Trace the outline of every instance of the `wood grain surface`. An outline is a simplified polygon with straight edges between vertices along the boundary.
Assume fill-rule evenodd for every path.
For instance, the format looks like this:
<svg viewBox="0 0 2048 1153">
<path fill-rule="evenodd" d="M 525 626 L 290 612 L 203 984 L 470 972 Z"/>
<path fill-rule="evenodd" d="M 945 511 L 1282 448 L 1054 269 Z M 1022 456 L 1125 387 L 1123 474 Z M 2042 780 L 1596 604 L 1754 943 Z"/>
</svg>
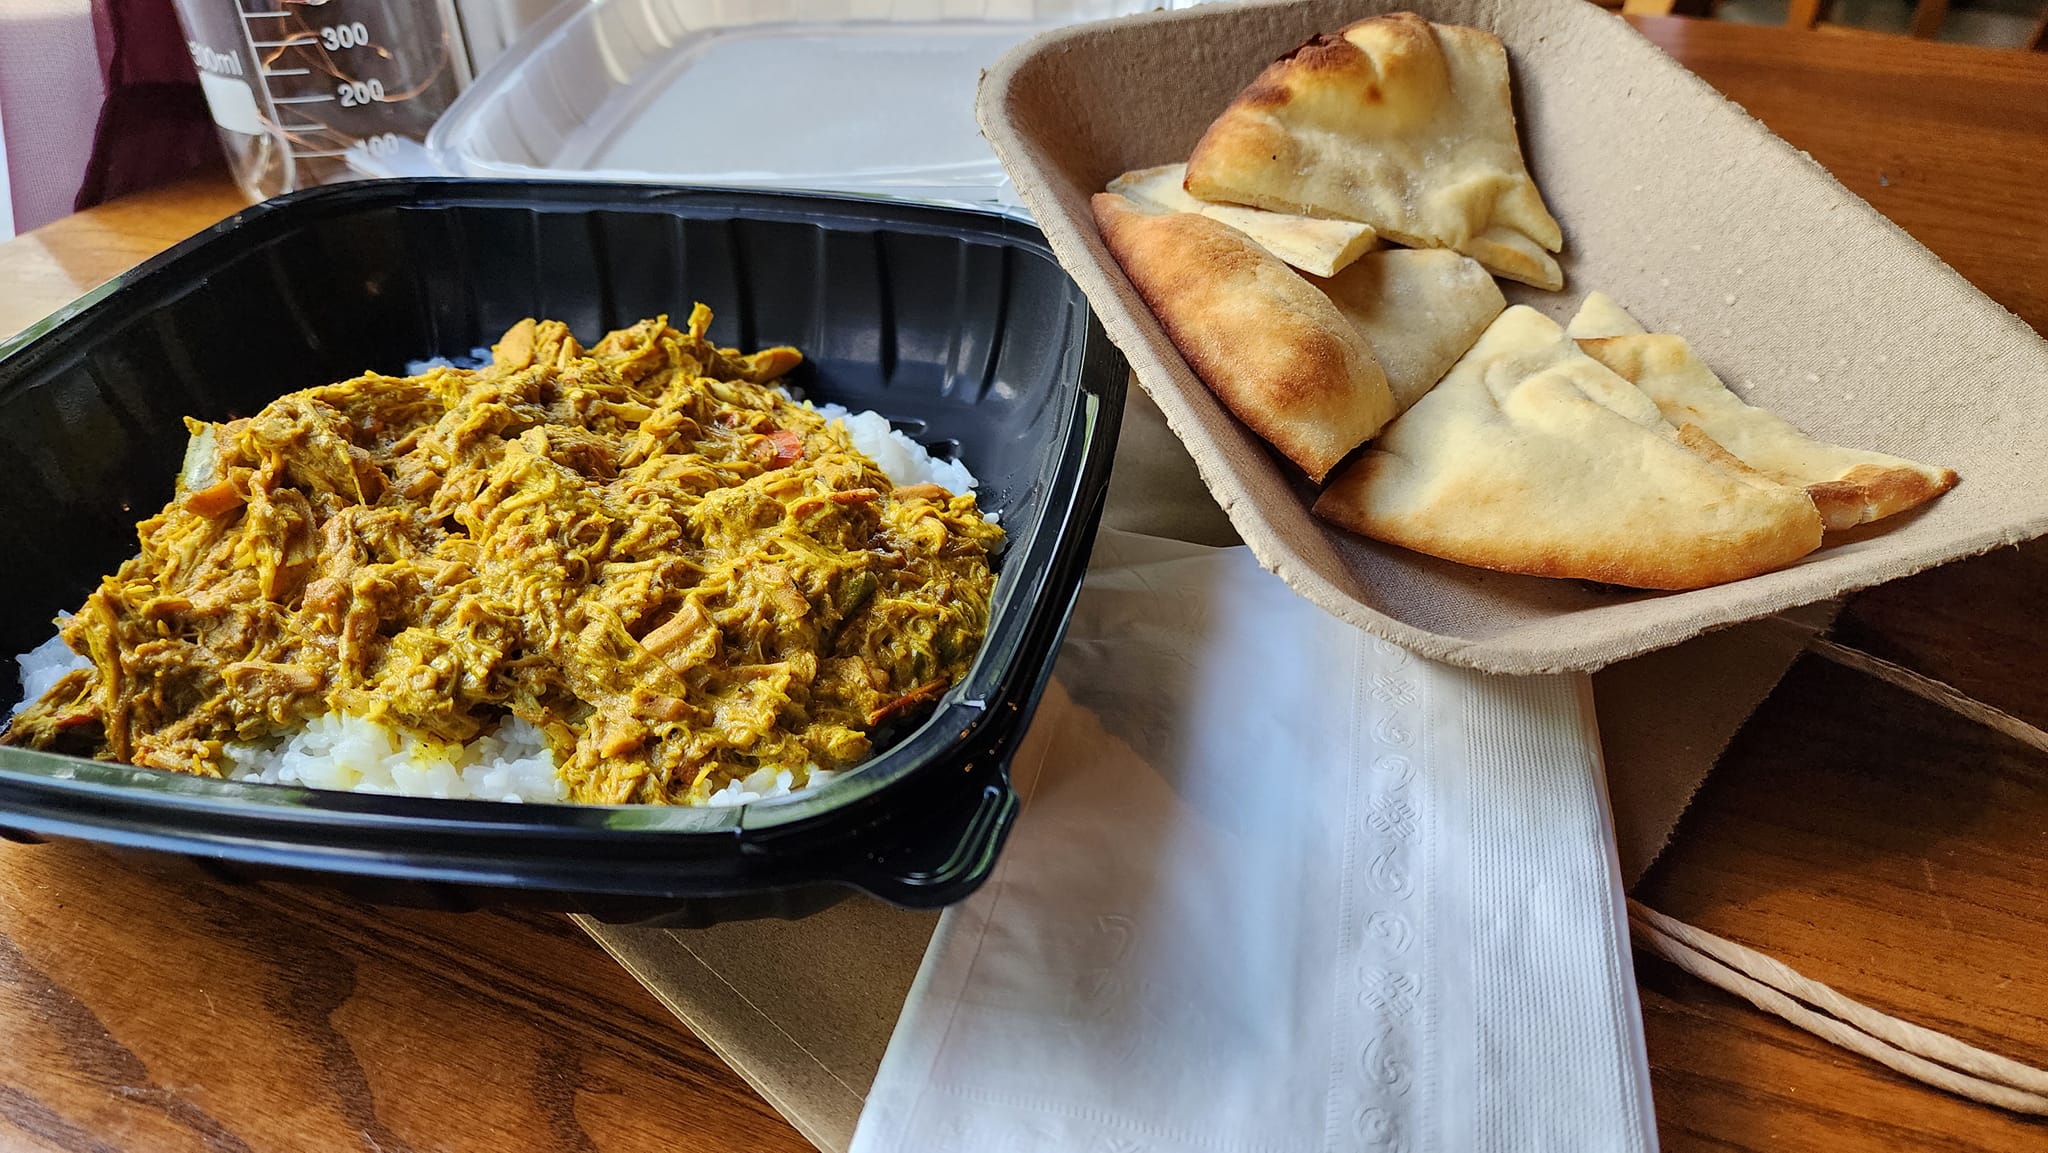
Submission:
<svg viewBox="0 0 2048 1153">
<path fill-rule="evenodd" d="M 147 194 L 109 203 L 56 221 L 0 245 L 0 339 L 9 336 L 104 281 L 248 205 L 246 199 L 224 174 L 179 183 Z"/>
<path fill-rule="evenodd" d="M 2019 1059 L 2048 1067 L 2048 757 L 1862 674 L 1804 657 L 1724 755 L 1636 896 L 1659 910 L 1771 954 L 1852 997 Z M 2048 327 L 2048 62 L 2038 55 L 1886 37 L 1800 33 L 1676 19 L 1640 19 L 1643 32 L 1816 160 L 2039 332 Z M 1638 972 L 1661 1136 L 1665 1150 L 2048 1150 L 2048 1124 L 1957 1100 L 1837 1049 L 1641 953 Z M 2048 623 L 2036 591 L 2048 586 L 2048 545 L 2038 543 L 1951 565 L 1852 598 L 1832 636 L 1925 674 L 2038 725 L 2048 725 Z"/>
<path fill-rule="evenodd" d="M 2048 757 L 1854 671 L 1808 656 L 1800 661 L 1731 747 L 1688 811 L 1669 850 L 1637 888 L 1636 897 L 1658 910 L 1769 953 L 1851 997 L 2035 1065 L 2048 1065 L 2048 923 L 2042 901 L 2048 882 Z M 1841 1150 L 2048 1149 L 2048 1121 L 2018 1117 L 1939 1093 L 1824 1043 L 1639 953 L 1637 963 L 1660 1127 L 1666 1149 Z M 2048 628 L 2032 628 L 2037 653 Z"/>
<path fill-rule="evenodd" d="M 49 843 L 0 849 L 0 1148 L 95 1153 L 107 1150 L 307 1153 L 314 1150 L 488 1150 L 505 1153 L 593 1150 L 809 1150 L 806 1142 L 565 918 L 531 913 L 436 913 L 368 906 L 317 888 L 218 885 L 181 859 Z"/>
<path fill-rule="evenodd" d="M 220 886 L 181 862 L 68 845 L 0 846 L 0 1150 L 760 1150 L 804 1150 L 801 1139 L 592 944 L 559 918 L 516 912 L 449 914 L 372 908 L 315 888 Z M 1743 731 L 1638 893 L 1654 907 L 1775 954 L 1853 996 L 2039 1064 L 2048 1054 L 2048 759 L 1861 675 L 1808 657 Z M 1647 34 L 1798 145 L 2039 330 L 2048 327 L 2048 69 L 2048 56 L 1717 24 L 1641 20 Z M 1638 962 L 1661 1134 L 1666 1150 L 2048 1149 L 2048 1126 L 1937 1094 L 1813 1039 L 1652 959 Z M 2048 725 L 2048 620 L 2036 606 L 2048 572 L 2048 549 L 2031 546 L 1948 567 L 1862 595 L 1849 606 L 1835 635 Z M 192 184 L 97 209 L 0 246 L 0 334 L 27 324 L 122 268 L 233 211 L 240 202 L 224 180 Z"/>
</svg>

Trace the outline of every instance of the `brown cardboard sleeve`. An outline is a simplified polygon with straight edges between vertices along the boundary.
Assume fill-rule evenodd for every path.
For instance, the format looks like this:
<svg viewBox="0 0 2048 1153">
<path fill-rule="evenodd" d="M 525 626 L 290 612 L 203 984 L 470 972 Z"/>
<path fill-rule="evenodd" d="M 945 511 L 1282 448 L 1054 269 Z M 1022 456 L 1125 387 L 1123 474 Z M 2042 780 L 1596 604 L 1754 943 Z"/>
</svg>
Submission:
<svg viewBox="0 0 2048 1153">
<path fill-rule="evenodd" d="M 1507 674 L 1592 668 L 2048 531 L 2048 344 L 1827 174 L 1613 16 L 1582 0 L 1409 0 L 1407 4 L 1311 0 L 1158 12 L 1053 32 L 1015 49 L 984 75 L 977 112 L 984 130 L 1063 264 L 1080 284 L 1238 532 L 1266 566 L 1334 615 L 1431 658 Z M 1682 333 L 1736 390 L 1821 438 L 1951 466 L 1964 477 L 1959 487 L 1924 509 L 1847 533 L 1785 570 L 1705 590 L 1658 594 L 1496 573 L 1429 558 L 1343 532 L 1310 516 L 1311 486 L 1230 416 L 1189 370 L 1105 249 L 1089 215 L 1088 196 L 1128 169 L 1182 160 L 1210 120 L 1266 63 L 1312 35 L 1394 7 L 1497 32 L 1509 50 L 1524 154 L 1565 234 L 1563 293 L 1508 286 L 1510 297 L 1564 320 L 1590 288 L 1610 292 L 1654 331 Z"/>
</svg>

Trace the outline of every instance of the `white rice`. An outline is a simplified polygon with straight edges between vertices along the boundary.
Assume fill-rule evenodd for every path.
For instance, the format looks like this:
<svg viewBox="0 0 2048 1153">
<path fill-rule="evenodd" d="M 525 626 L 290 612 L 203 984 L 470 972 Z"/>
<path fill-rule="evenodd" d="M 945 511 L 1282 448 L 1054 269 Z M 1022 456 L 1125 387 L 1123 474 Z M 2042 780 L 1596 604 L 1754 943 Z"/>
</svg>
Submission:
<svg viewBox="0 0 2048 1153">
<path fill-rule="evenodd" d="M 91 668 L 90 659 L 72 652 L 59 636 L 55 635 L 35 648 L 16 657 L 22 696 L 9 712 L 9 722 L 31 703 L 39 699 L 64 676 L 73 671 Z M 60 629 L 68 618 L 59 618 Z"/>
<path fill-rule="evenodd" d="M 466 745 L 426 741 L 406 732 L 346 714 L 332 713 L 316 717 L 290 737 L 257 745 L 228 745 L 223 752 L 232 780 L 362 792 L 456 799 L 556 802 L 566 800 L 566 788 L 556 774 L 555 758 L 536 728 L 512 716 Z M 828 404 L 816 407 L 822 416 L 843 421 L 851 440 L 899 487 L 933 482 L 956 494 L 972 491 L 979 482 L 962 463 L 936 458 L 877 413 Z M 9 719 L 47 692 L 63 675 L 91 665 L 55 636 L 17 659 L 23 696 L 10 712 Z M 728 783 L 708 798 L 710 806 L 738 805 L 820 786 L 843 774 L 812 767 L 804 788 L 796 788 L 792 771 L 765 768 Z M 437 364 L 469 365 L 437 358 L 408 364 L 407 373 L 416 375 Z M 488 359 L 488 349 L 477 349 L 471 356 Z"/>
<path fill-rule="evenodd" d="M 490 363 L 492 359 L 491 349 L 487 347 L 472 348 L 467 356 L 449 357 L 437 356 L 421 360 L 408 361 L 403 372 L 408 376 L 419 376 L 437 367 L 465 369 L 475 369 Z"/>
<path fill-rule="evenodd" d="M 538 728 L 509 715 L 493 729 L 464 744 L 425 741 L 408 732 L 339 712 L 318 716 L 288 737 L 258 744 L 229 744 L 223 749 L 229 780 L 405 796 L 521 802 L 560 802 L 568 799 L 553 756 Z M 23 696 L 8 714 L 10 719 L 71 671 L 92 667 L 56 636 L 16 658 Z M 711 806 L 735 806 L 823 785 L 843 774 L 812 766 L 804 788 L 796 788 L 791 770 L 766 768 L 729 782 L 706 800 Z"/>
<path fill-rule="evenodd" d="M 707 798 L 706 804 L 715 807 L 733 806 L 767 798 L 782 796 L 821 786 L 845 774 L 810 766 L 807 783 L 801 788 L 793 789 L 794 774 L 788 769 L 762 768 L 744 778 L 736 778 Z"/>
<path fill-rule="evenodd" d="M 464 744 L 423 741 L 412 734 L 339 712 L 318 716 L 286 740 L 258 745 L 228 745 L 224 751 L 229 779 L 362 792 L 458 799 L 552 802 L 566 800 L 566 789 L 556 774 L 555 758 L 538 730 L 521 719 L 509 716 L 493 729 Z"/>
<path fill-rule="evenodd" d="M 875 462 L 896 485 L 904 487 L 932 482 L 955 494 L 964 494 L 978 487 L 978 481 L 962 462 L 934 457 L 913 438 L 893 428 L 886 418 L 872 411 L 853 412 L 836 404 L 816 405 L 816 412 L 830 420 L 841 420 L 856 448 Z"/>
</svg>

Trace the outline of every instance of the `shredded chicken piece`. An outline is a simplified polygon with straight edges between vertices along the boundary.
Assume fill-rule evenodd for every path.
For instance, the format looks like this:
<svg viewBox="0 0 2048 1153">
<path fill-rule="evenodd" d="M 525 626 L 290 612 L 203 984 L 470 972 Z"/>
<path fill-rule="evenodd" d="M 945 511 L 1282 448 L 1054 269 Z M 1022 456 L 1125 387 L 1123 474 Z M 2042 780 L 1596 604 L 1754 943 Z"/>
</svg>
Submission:
<svg viewBox="0 0 2048 1153">
<path fill-rule="evenodd" d="M 222 775 L 224 745 L 275 739 L 323 712 L 342 711 L 442 741 L 468 741 L 509 711 L 546 734 L 573 801 L 693 803 L 756 769 L 844 769 L 868 757 L 874 728 L 929 704 L 968 669 L 985 633 L 994 581 L 988 557 L 1003 535 L 979 513 L 973 496 L 922 485 L 899 489 L 835 426 L 771 386 L 802 359 L 789 347 L 743 355 L 707 341 L 710 311 L 698 304 L 682 332 L 660 317 L 611 333 L 586 351 L 560 322 L 524 320 L 507 332 L 482 370 L 438 368 L 416 377 L 367 376 L 282 397 L 251 418 L 216 425 L 187 421 L 194 437 L 172 502 L 137 528 L 142 552 L 102 582 L 62 631 L 67 644 L 93 661 L 22 713 L 0 740 L 203 775 Z"/>
</svg>

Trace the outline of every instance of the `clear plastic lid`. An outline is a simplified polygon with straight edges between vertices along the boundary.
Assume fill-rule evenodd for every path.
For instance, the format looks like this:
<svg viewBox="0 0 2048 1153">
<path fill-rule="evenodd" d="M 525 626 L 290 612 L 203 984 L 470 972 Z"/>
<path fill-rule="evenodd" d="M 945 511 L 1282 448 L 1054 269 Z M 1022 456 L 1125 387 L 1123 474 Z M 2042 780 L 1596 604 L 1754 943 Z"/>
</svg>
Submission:
<svg viewBox="0 0 2048 1153">
<path fill-rule="evenodd" d="M 1001 167 L 982 140 L 973 115 L 979 72 L 1014 44 L 1063 24 L 1190 4 L 1187 0 L 597 0 L 567 4 L 532 29 L 462 96 L 433 129 L 426 146 L 434 166 L 459 175 L 508 178 L 569 177 L 643 182 L 792 187 L 875 193 L 917 199 L 1013 203 Z"/>
</svg>

